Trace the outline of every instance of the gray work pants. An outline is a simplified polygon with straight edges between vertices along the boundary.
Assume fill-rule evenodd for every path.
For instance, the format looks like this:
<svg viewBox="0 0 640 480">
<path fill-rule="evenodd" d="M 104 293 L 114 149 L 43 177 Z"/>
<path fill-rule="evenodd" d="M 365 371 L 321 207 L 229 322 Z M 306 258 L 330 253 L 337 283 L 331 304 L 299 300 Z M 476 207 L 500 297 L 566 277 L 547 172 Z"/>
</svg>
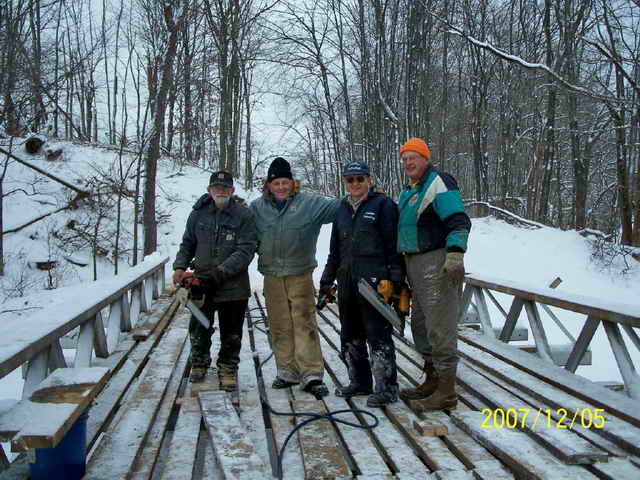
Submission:
<svg viewBox="0 0 640 480">
<path fill-rule="evenodd" d="M 440 376 L 455 376 L 458 361 L 457 342 L 457 323 L 461 306 L 462 284 L 452 285 L 442 273 L 442 269 L 446 256 L 446 249 L 440 249 L 420 254 L 409 254 L 405 255 L 408 278 L 412 291 L 411 325 L 413 338 L 417 349 L 428 363 L 433 363 L 436 370 Z"/>
</svg>

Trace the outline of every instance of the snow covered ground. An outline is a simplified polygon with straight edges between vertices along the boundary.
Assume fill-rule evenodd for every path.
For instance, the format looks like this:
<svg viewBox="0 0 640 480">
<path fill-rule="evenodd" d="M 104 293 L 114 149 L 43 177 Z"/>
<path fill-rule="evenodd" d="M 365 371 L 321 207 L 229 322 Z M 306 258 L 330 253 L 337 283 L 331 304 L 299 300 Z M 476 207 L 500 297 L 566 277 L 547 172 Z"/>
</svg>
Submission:
<svg viewBox="0 0 640 480">
<path fill-rule="evenodd" d="M 494 218 L 474 219 L 466 262 L 467 271 L 475 274 L 511 280 L 536 288 L 545 287 L 558 276 L 563 280 L 556 292 L 595 297 L 605 306 L 612 303 L 628 304 L 628 308 L 637 312 L 640 281 L 640 263 L 635 262 L 626 274 L 622 275 L 614 268 L 603 270 L 590 259 L 591 253 L 588 241 L 573 231 L 565 232 L 549 228 L 530 230 L 515 227 Z M 3 237 L 7 269 L 1 285 L 0 322 L 18 314 L 27 325 L 33 315 L 54 305 L 73 304 L 83 284 L 94 279 L 90 250 L 85 249 L 61 251 L 55 245 L 55 235 L 66 230 L 71 220 L 82 221 L 83 211 L 63 211 L 24 229 Z M 185 223 L 194 202 L 206 189 L 209 173 L 197 168 L 187 167 L 177 176 L 172 162 L 162 161 L 158 173 L 158 204 L 165 220 L 158 227 L 159 254 L 174 257 L 179 246 Z M 40 175 L 13 161 L 9 166 L 3 187 L 5 193 L 15 189 L 25 190 L 6 197 L 4 205 L 4 230 L 16 227 L 41 214 L 55 210 L 65 204 L 69 197 L 69 190 L 49 180 L 36 186 L 40 193 L 31 196 L 31 184 Z M 65 152 L 63 161 L 48 162 L 42 157 L 27 156 L 21 146 L 14 149 L 20 157 L 82 188 L 87 188 L 87 179 L 92 176 L 104 176 L 116 159 L 116 152 L 63 143 Z M 579 367 L 578 373 L 594 380 L 620 380 L 616 364 L 601 326 L 592 344 L 593 366 Z M 22 383 L 19 370 L 0 380 L 0 411 L 19 397 Z M 319 266 L 313 274 L 318 282 L 328 253 L 330 228 L 329 224 L 321 230 L 317 254 Z M 585 320 L 585 316 L 553 309 L 575 337 Z M 48 273 L 31 268 L 32 262 L 54 258 L 61 263 L 51 278 Z M 108 282 L 113 273 L 113 265 L 102 257 L 97 264 L 98 280 Z M 550 343 L 567 343 L 566 337 L 549 319 L 545 319 Z M 262 290 L 262 276 L 257 272 L 255 259 L 249 269 L 253 289 Z M 260 194 L 257 190 L 245 191 L 238 185 L 236 193 L 250 202 Z M 122 211 L 126 222 L 131 218 L 132 205 L 127 203 Z M 503 323 L 496 309 L 489 305 L 496 326 Z M 636 365 L 640 365 L 640 353 L 636 349 L 631 353 Z M 509 305 L 509 297 L 497 295 L 506 310 Z M 70 263 L 69 258 L 76 263 L 87 263 L 84 267 Z M 121 272 L 129 267 L 120 263 Z M 58 288 L 46 289 L 52 283 Z"/>
</svg>

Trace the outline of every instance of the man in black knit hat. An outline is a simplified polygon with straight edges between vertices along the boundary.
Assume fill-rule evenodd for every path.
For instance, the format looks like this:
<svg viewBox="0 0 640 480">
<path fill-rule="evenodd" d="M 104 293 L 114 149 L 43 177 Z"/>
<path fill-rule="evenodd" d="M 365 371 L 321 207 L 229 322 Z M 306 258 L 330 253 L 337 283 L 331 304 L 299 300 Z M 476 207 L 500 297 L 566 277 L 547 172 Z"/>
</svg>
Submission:
<svg viewBox="0 0 640 480">
<path fill-rule="evenodd" d="M 322 380 L 324 372 L 322 355 L 315 316 L 315 301 L 312 274 L 317 264 L 315 256 L 317 240 L 321 226 L 333 222 L 339 203 L 337 199 L 330 200 L 320 195 L 298 191 L 298 185 L 294 180 L 290 164 L 283 157 L 276 157 L 269 167 L 263 196 L 252 202 L 251 207 L 255 215 L 259 241 L 259 256 L 258 269 L 264 276 L 264 293 L 269 319 L 269 326 L 278 375 L 273 383 L 273 388 L 284 388 L 301 383 L 303 389 L 320 398 L 329 393 Z"/>
</svg>

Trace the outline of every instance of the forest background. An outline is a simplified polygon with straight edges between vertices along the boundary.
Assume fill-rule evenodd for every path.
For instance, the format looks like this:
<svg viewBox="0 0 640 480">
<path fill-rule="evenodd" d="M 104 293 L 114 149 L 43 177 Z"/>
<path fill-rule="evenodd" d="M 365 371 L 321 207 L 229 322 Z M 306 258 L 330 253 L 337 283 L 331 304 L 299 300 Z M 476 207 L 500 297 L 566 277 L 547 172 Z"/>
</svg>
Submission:
<svg viewBox="0 0 640 480">
<path fill-rule="evenodd" d="M 410 136 L 424 137 L 431 146 L 433 163 L 457 177 L 467 205 L 482 211 L 494 206 L 532 221 L 589 234 L 615 255 L 637 254 L 640 239 L 640 0 L 130 0 L 0 0 L 0 138 L 5 171 L 15 149 L 14 136 L 97 144 L 118 152 L 120 162 L 89 186 L 88 196 L 107 191 L 134 202 L 135 220 L 145 226 L 141 240 L 134 231 L 133 264 L 137 263 L 138 241 L 143 255 L 156 251 L 159 212 L 156 206 L 158 161 L 162 155 L 174 163 L 176 173 L 189 164 L 208 170 L 226 168 L 244 179 L 246 189 L 257 185 L 274 155 L 288 156 L 305 188 L 332 195 L 342 191 L 341 167 L 352 160 L 368 162 L 377 183 L 395 198 L 405 183 L 398 154 L 399 145 Z M 3 199 L 20 192 L 2 190 Z"/>
</svg>

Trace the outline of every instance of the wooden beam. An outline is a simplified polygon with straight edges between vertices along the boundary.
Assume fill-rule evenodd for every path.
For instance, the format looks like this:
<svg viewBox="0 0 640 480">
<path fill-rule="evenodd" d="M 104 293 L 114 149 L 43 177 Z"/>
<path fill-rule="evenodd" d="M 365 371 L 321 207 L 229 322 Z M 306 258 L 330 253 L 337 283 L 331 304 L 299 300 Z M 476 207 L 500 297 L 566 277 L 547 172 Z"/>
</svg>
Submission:
<svg viewBox="0 0 640 480">
<path fill-rule="evenodd" d="M 323 479 L 346 478 L 352 476 L 351 471 L 344 457 L 340 443 L 330 422 L 326 420 L 314 420 L 297 430 L 305 471 L 305 479 Z M 295 400 L 293 404 L 293 410 L 297 413 L 307 412 L 321 414 L 328 413 L 322 401 L 314 400 Z M 306 421 L 309 417 L 297 418 L 297 422 Z"/>
<path fill-rule="evenodd" d="M 198 397 L 205 424 L 209 434 L 209 439 L 225 477 L 240 480 L 266 479 L 270 477 L 258 455 L 245 429 L 241 424 L 237 413 L 226 392 L 201 392 Z"/>
<path fill-rule="evenodd" d="M 465 335 L 465 342 L 459 342 L 459 354 L 473 365 L 488 371 L 507 385 L 513 386 L 548 405 L 555 410 L 563 408 L 570 412 L 579 409 L 589 409 L 593 415 L 596 408 L 602 408 L 606 416 L 605 428 L 599 429 L 592 428 L 592 432 L 599 434 L 634 454 L 640 456 L 640 417 L 637 412 L 637 402 L 581 377 L 571 374 L 563 369 L 546 363 L 540 359 L 495 342 L 487 342 L 485 336 L 477 335 L 485 347 L 494 347 L 488 350 L 467 344 Z M 504 364 L 505 357 L 511 361 Z M 517 358 L 517 363 L 511 363 Z"/>
<path fill-rule="evenodd" d="M 483 327 L 483 333 L 491 338 L 495 338 L 495 332 L 494 332 L 487 306 L 486 301 L 483 290 L 480 288 L 475 288 L 474 296 L 475 296 L 479 319 Z"/>
<path fill-rule="evenodd" d="M 533 301 L 592 316 L 601 319 L 605 319 L 635 327 L 640 327 L 640 311 L 636 305 L 635 310 L 639 313 L 629 314 L 627 310 L 634 311 L 634 307 L 627 305 L 621 306 L 616 310 L 611 310 L 600 307 L 601 301 L 596 298 L 572 294 L 558 295 L 550 288 L 531 288 L 520 285 L 516 286 L 516 282 L 507 282 L 501 279 L 484 279 L 469 273 L 465 278 L 465 282 L 470 285 L 516 296 L 524 300 Z"/>
<path fill-rule="evenodd" d="M 603 325 L 609 341 L 629 396 L 634 399 L 640 400 L 640 377 L 636 370 L 618 325 L 612 322 L 604 320 Z"/>
<path fill-rule="evenodd" d="M 166 458 L 163 467 L 161 480 L 191 480 L 194 476 L 194 469 L 202 416 L 197 399 L 187 398 L 183 398 L 174 431 L 165 456 Z"/>
<path fill-rule="evenodd" d="M 540 449 L 537 444 L 524 433 L 515 429 L 498 429 L 486 430 L 481 427 L 485 417 L 481 412 L 470 411 L 466 412 L 455 412 L 451 414 L 451 419 L 456 425 L 483 445 L 510 468 L 517 478 L 530 479 L 565 478 L 595 479 L 596 477 L 580 466 L 564 465 L 544 449 Z"/>
<path fill-rule="evenodd" d="M 31 448 L 52 448 L 56 446 L 75 422 L 90 404 L 93 399 L 105 384 L 109 373 L 109 369 L 101 367 L 91 368 L 60 368 L 56 370 L 35 389 L 30 397 L 33 407 L 30 418 L 20 430 L 12 441 L 12 450 L 17 451 L 25 451 Z"/>
<path fill-rule="evenodd" d="M 28 398 L 36 388 L 47 376 L 48 364 L 49 350 L 48 348 L 41 351 L 37 354 L 28 362 L 27 367 L 24 386 L 23 387 L 22 398 Z"/>
<path fill-rule="evenodd" d="M 547 420 L 542 412 L 535 411 L 535 407 L 523 401 L 463 364 L 458 365 L 458 380 L 490 406 L 489 412 L 484 412 L 483 424 L 488 431 L 504 429 L 509 429 L 507 423 L 510 417 L 514 424 L 510 429 L 517 428 L 525 431 L 543 446 L 566 464 L 587 464 L 607 460 L 608 454 L 597 448 L 568 429 Z M 568 427 L 572 418 L 568 418 L 564 427 Z M 508 416 L 508 411 L 512 413 L 511 417 Z"/>
<path fill-rule="evenodd" d="M 94 349 L 96 357 L 101 358 L 107 358 L 109 355 L 106 336 L 101 312 L 97 312 L 93 321 L 94 327 Z"/>
<path fill-rule="evenodd" d="M 525 301 L 524 305 L 535 341 L 538 355 L 543 359 L 553 364 L 554 362 L 551 353 L 548 339 L 535 302 Z"/>
<path fill-rule="evenodd" d="M 508 314 L 506 318 L 505 323 L 499 337 L 500 341 L 504 342 L 508 342 L 511 338 L 524 304 L 523 300 L 517 297 L 514 297 Z"/>
<path fill-rule="evenodd" d="M 576 370 L 588 348 L 599 324 L 600 320 L 589 315 L 576 341 L 567 361 L 565 368 L 570 372 L 575 373 Z"/>
</svg>

